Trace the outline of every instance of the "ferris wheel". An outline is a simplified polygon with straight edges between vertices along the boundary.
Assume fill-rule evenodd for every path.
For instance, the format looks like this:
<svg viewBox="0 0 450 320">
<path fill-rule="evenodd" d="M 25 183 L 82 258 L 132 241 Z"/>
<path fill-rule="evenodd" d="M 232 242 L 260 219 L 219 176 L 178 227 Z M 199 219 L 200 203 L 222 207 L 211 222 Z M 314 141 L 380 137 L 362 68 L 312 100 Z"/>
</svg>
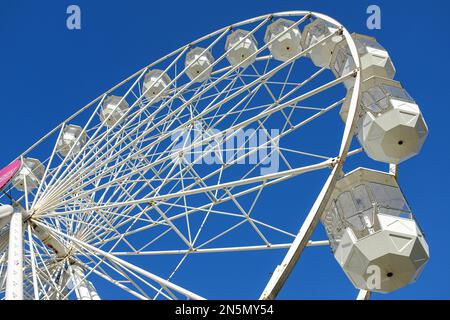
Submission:
<svg viewBox="0 0 450 320">
<path fill-rule="evenodd" d="M 263 253 L 279 249 L 286 254 L 282 261 L 265 261 L 275 270 L 267 282 L 253 285 L 261 287 L 260 299 L 275 299 L 281 290 L 306 247 L 328 246 L 349 280 L 359 290 L 358 299 L 370 298 L 370 292 L 392 292 L 416 280 L 430 257 L 427 243 L 397 182 L 398 164 L 419 153 L 428 131 L 419 107 L 399 82 L 394 80 L 395 69 L 387 51 L 372 37 L 349 32 L 338 22 L 322 13 L 292 11 L 265 15 L 230 25 L 183 46 L 135 73 L 88 104 L 43 137 L 0 172 L 0 293 L 3 299 L 70 299 L 93 300 L 110 297 L 109 292 L 120 292 L 131 299 L 208 299 L 208 286 L 191 288 L 192 282 L 184 279 L 203 277 L 198 270 L 189 266 L 200 255 L 204 261 L 232 252 L 244 255 L 256 251 Z M 308 188 L 307 176 L 320 182 L 321 192 L 307 204 L 309 212 L 286 212 L 283 208 L 283 188 Z M 386 164 L 386 172 L 358 166 L 362 156 Z M 259 205 L 265 199 L 277 200 L 279 212 L 269 212 Z M 310 238 L 320 222 L 329 239 L 315 241 Z M 299 224 L 287 226 L 283 221 L 288 214 Z M 344 173 L 344 164 L 353 168 Z"/>
</svg>

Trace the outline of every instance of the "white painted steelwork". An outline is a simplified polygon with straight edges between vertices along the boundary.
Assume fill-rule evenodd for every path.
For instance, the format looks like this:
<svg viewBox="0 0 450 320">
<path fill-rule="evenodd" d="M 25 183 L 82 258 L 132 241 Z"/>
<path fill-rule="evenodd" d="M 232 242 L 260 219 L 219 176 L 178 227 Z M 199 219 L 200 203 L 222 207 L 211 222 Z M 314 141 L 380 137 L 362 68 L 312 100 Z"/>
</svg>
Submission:
<svg viewBox="0 0 450 320">
<path fill-rule="evenodd" d="M 19 210 L 15 210 L 11 217 L 9 232 L 8 260 L 6 280 L 6 291 L 5 296 L 6 300 L 23 300 L 23 231 L 22 212 Z"/>
<path fill-rule="evenodd" d="M 339 23 L 326 15 L 304 11 L 291 11 L 260 16 L 222 28 L 182 47 L 145 67 L 95 99 L 42 138 L 21 155 L 22 160 L 39 154 L 43 164 L 34 180 L 20 172 L 13 180 L 26 193 L 11 193 L 11 185 L 5 188 L 4 196 L 21 208 L 25 226 L 23 299 L 96 299 L 104 295 L 93 287 L 98 278 L 104 283 L 96 289 L 113 289 L 138 299 L 204 299 L 204 292 L 193 292 L 173 278 L 195 255 L 240 254 L 251 251 L 287 250 L 286 256 L 276 269 L 261 296 L 262 300 L 276 298 L 305 248 L 331 244 L 328 240 L 315 241 L 310 239 L 333 193 L 346 159 L 362 152 L 363 148 L 349 149 L 363 109 L 360 99 L 361 79 L 372 75 L 394 76 L 387 53 L 363 36 L 353 36 Z M 298 215 L 303 222 L 300 229 L 280 227 L 280 221 L 261 219 L 260 197 L 267 197 L 274 185 L 293 179 L 299 182 L 299 193 L 305 175 L 321 176 L 325 181 L 321 191 L 305 218 L 297 212 L 285 213 Z M 0 234 L 0 292 L 5 290 L 9 223 L 6 219 Z M 63 141 L 69 123 L 78 124 L 77 130 L 86 134 L 85 142 L 79 137 L 67 144 L 67 156 L 62 156 L 57 141 Z M 175 265 L 159 265 L 156 273 L 147 259 L 154 257 L 168 260 L 179 257 Z M 336 47 L 344 48 L 345 67 L 336 72 Z M 349 89 L 347 96 L 335 97 L 328 92 L 340 84 L 346 84 Z M 340 126 L 336 108 L 342 105 L 346 107 L 345 126 Z M 334 116 L 336 128 L 319 122 Z M 320 128 L 320 135 L 308 136 L 308 129 Z M 371 292 L 362 290 L 358 298 L 368 298 Z M 238 229 L 247 233 L 244 237 L 232 235 Z M 399 166 L 392 164 L 389 169 L 396 174 Z M 279 263 L 267 260 L 268 269 Z M 196 276 L 207 277 L 209 273 L 199 271 Z M 318 68 L 303 60 L 308 56 Z M 307 148 L 300 142 L 315 141 Z M 54 146 L 48 157 L 42 156 L 49 153 L 48 145 Z M 315 26 L 322 26 L 321 32 L 315 33 Z M 259 140 L 252 144 L 251 139 L 258 135 Z M 271 216 L 283 220 L 283 214 Z M 325 129 L 334 129 L 326 135 Z"/>
</svg>

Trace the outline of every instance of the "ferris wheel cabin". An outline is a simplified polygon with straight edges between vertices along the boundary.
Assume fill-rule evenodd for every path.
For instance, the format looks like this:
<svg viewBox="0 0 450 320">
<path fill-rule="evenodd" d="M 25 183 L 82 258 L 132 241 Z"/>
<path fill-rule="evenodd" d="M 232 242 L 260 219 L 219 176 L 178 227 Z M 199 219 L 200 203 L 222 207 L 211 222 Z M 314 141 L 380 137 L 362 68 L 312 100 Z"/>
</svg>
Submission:
<svg viewBox="0 0 450 320">
<path fill-rule="evenodd" d="M 202 82 L 210 78 L 212 70 L 211 67 L 214 61 L 214 59 L 211 53 L 205 49 L 200 47 L 197 47 L 190 50 L 186 55 L 185 63 L 186 73 L 190 80 L 197 82 Z"/>
<path fill-rule="evenodd" d="M 39 160 L 32 158 L 24 158 L 20 169 L 17 174 L 13 177 L 12 182 L 14 186 L 17 190 L 22 191 L 28 193 L 39 186 L 44 174 L 44 168 L 42 164 Z"/>
<path fill-rule="evenodd" d="M 254 55 L 258 49 L 258 45 L 257 41 L 253 35 L 249 35 L 249 31 L 239 29 L 232 32 L 227 38 L 225 46 L 225 49 L 227 53 L 226 57 L 229 62 L 232 66 L 236 66 L 240 64 L 240 68 L 245 68 L 254 63 L 256 59 L 256 55 Z"/>
<path fill-rule="evenodd" d="M 264 38 L 265 44 L 271 42 L 268 47 L 274 59 L 281 61 L 286 61 L 294 57 L 299 54 L 302 50 L 301 44 L 301 30 L 297 27 L 291 27 L 295 24 L 293 21 L 285 19 L 278 19 L 267 27 L 266 33 Z"/>
<path fill-rule="evenodd" d="M 349 173 L 337 182 L 330 201 L 321 220 L 329 237 L 332 249 L 336 259 L 356 288 L 383 293 L 390 292 L 405 286 L 417 279 L 429 258 L 429 249 L 421 231 L 393 175 L 364 168 L 360 168 Z M 371 277 L 375 271 L 379 274 L 379 278 L 371 282 Z"/>
</svg>

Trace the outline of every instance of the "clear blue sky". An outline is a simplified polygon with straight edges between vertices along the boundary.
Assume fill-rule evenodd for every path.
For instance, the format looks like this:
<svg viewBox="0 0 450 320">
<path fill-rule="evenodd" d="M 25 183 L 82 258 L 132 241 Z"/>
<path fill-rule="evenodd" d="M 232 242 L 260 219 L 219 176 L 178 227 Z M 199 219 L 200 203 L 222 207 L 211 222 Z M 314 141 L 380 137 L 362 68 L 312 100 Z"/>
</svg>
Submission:
<svg viewBox="0 0 450 320">
<path fill-rule="evenodd" d="M 311 10 L 325 13 L 342 22 L 349 30 L 374 36 L 388 49 L 397 69 L 397 79 L 403 82 L 422 109 L 431 132 L 420 155 L 402 164 L 399 180 L 426 234 L 431 252 L 430 262 L 418 282 L 390 295 L 375 295 L 375 299 L 436 298 L 450 298 L 450 262 L 448 237 L 450 224 L 449 200 L 450 114 L 448 81 L 449 73 L 450 32 L 448 28 L 449 1 L 334 1 L 233 0 L 221 1 L 94 1 L 80 0 L 38 1 L 2 0 L 0 15 L 0 107 L 1 113 L 0 166 L 4 166 L 39 138 L 79 108 L 135 71 L 182 45 L 228 24 L 266 13 L 290 10 Z M 356 294 L 327 249 L 308 249 L 280 297 L 285 298 L 353 298 Z M 262 270 L 244 269 L 234 265 L 227 270 L 223 266 L 235 256 L 198 260 L 221 273 L 220 280 L 207 292 L 201 292 L 208 297 L 220 297 L 224 291 L 227 297 L 257 297 L 271 268 Z M 65 24 L 66 9 L 69 4 L 78 4 L 82 11 L 82 31 L 68 31 Z M 382 30 L 368 30 L 366 26 L 366 7 L 371 4 L 380 5 L 382 12 Z M 280 252 L 266 257 L 278 262 L 282 256 Z M 293 207 L 287 207 L 282 209 L 294 213 Z M 186 286 L 195 287 L 195 279 Z M 244 260 L 251 260 L 254 254 L 250 254 Z M 302 221 L 294 216 L 291 221 Z"/>
</svg>

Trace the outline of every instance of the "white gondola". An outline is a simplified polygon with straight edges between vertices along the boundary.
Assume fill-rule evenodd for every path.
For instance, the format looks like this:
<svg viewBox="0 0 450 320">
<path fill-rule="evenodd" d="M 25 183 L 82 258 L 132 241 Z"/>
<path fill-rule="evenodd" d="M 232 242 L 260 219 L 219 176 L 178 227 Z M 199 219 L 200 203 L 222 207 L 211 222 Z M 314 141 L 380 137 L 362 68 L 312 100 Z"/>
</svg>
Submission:
<svg viewBox="0 0 450 320">
<path fill-rule="evenodd" d="M 15 188 L 20 191 L 29 192 L 37 188 L 42 180 L 44 173 L 44 168 L 42 164 L 39 160 L 32 158 L 24 158 L 21 168 L 17 174 L 16 174 L 12 180 L 12 182 Z"/>
<path fill-rule="evenodd" d="M 397 164 L 410 158 L 420 152 L 428 133 L 428 128 L 419 107 L 399 82 L 384 78 L 377 77 L 373 77 L 364 81 L 361 88 L 361 97 L 360 101 L 362 112 L 357 130 L 357 136 L 360 143 L 363 147 L 368 156 L 375 160 L 383 162 Z M 340 114 L 344 122 L 347 117 L 349 105 L 346 101 L 342 106 Z M 348 93 L 350 96 L 352 90 Z"/>
<path fill-rule="evenodd" d="M 360 289 L 378 292 L 390 292 L 405 286 L 414 281 L 419 275 L 429 258 L 428 246 L 421 232 L 393 175 L 363 168 L 358 168 L 338 181 L 325 211 L 321 219 L 329 238 L 335 257 L 354 286 Z"/>
<path fill-rule="evenodd" d="M 112 96 L 107 97 L 103 103 L 102 108 L 100 112 L 100 118 L 102 122 L 106 122 L 107 125 L 111 127 L 120 121 L 121 123 L 125 119 L 125 115 L 129 108 L 127 101 L 121 97 L 112 95 Z"/>
<path fill-rule="evenodd" d="M 201 47 L 197 47 L 192 49 L 188 52 L 186 56 L 185 63 L 186 73 L 190 80 L 197 82 L 202 82 L 210 78 L 212 70 L 211 67 L 214 61 L 214 59 L 210 52 Z"/>
<path fill-rule="evenodd" d="M 239 29 L 232 32 L 227 38 L 225 46 L 225 50 L 228 52 L 226 56 L 231 65 L 235 66 L 241 63 L 243 64 L 239 65 L 243 68 L 247 67 L 255 62 L 257 56 L 253 54 L 258 50 L 258 45 L 257 41 L 253 35 L 249 35 L 249 31 Z"/>
<path fill-rule="evenodd" d="M 375 38 L 364 35 L 353 33 L 352 36 L 356 45 L 361 62 L 361 76 L 363 81 L 373 76 L 377 76 L 386 78 L 393 79 L 395 74 L 395 68 L 391 60 L 387 51 L 379 44 Z M 342 41 L 336 45 L 332 55 L 330 67 L 336 77 L 340 77 L 349 73 L 355 69 L 355 64 L 346 41 Z M 343 82 L 347 89 L 353 88 L 354 83 L 354 79 L 349 79 Z"/>
<path fill-rule="evenodd" d="M 80 126 L 74 125 L 66 125 L 64 128 L 59 140 L 57 144 L 57 152 L 63 156 L 67 156 L 72 148 L 71 155 L 76 155 L 84 146 L 86 144 L 87 136 L 86 132 Z"/>
<path fill-rule="evenodd" d="M 301 48 L 308 48 L 323 40 L 325 38 L 336 32 L 337 28 L 336 26 L 322 19 L 316 19 L 304 27 L 301 42 Z M 329 68 L 330 66 L 332 54 L 337 43 L 343 40 L 342 36 L 336 34 L 330 37 L 328 41 L 323 42 L 308 52 L 308 54 L 314 64 L 319 67 Z"/>
<path fill-rule="evenodd" d="M 168 86 L 171 80 L 167 74 L 165 74 L 163 70 L 155 69 L 149 71 L 146 75 L 144 79 L 143 88 L 143 92 L 149 101 L 152 101 L 152 103 L 156 103 L 163 99 L 168 88 Z"/>
<path fill-rule="evenodd" d="M 267 27 L 264 39 L 265 43 L 274 40 L 268 47 L 274 59 L 281 61 L 286 61 L 292 58 L 298 54 L 302 51 L 301 43 L 301 32 L 299 28 L 297 27 L 290 28 L 294 23 L 293 21 L 285 19 L 278 19 Z M 283 35 L 279 36 L 283 31 Z M 276 38 L 278 36 L 280 37 Z"/>
</svg>

